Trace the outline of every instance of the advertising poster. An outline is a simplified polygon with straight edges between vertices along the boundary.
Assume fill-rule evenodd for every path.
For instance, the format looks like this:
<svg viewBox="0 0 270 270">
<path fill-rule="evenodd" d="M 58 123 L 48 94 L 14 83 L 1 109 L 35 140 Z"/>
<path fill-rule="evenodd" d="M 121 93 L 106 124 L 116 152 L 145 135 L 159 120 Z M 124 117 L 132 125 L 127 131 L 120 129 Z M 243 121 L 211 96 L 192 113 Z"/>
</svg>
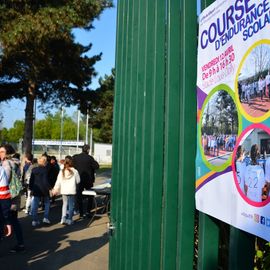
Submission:
<svg viewBox="0 0 270 270">
<path fill-rule="evenodd" d="M 270 0 L 218 0 L 202 12 L 199 18 L 198 52 L 197 87 L 197 118 L 198 136 L 196 164 L 196 208 L 201 211 L 240 229 L 270 241 L 270 118 Z"/>
</svg>

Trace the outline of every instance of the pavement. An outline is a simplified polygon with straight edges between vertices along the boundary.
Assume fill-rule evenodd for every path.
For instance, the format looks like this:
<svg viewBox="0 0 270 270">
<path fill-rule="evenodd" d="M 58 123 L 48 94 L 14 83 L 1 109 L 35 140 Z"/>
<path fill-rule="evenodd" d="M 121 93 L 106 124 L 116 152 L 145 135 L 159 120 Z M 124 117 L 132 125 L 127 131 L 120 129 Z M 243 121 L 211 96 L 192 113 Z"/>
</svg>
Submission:
<svg viewBox="0 0 270 270">
<path fill-rule="evenodd" d="M 222 150 L 220 148 L 219 153 L 219 155 L 218 156 L 214 156 L 209 154 L 205 154 L 205 156 L 209 163 L 215 166 L 219 166 L 227 162 L 227 161 L 230 157 L 232 153 L 233 152 Z"/>
<path fill-rule="evenodd" d="M 51 225 L 44 225 L 34 228 L 31 225 L 31 216 L 27 216 L 23 211 L 19 211 L 19 217 L 23 230 L 25 241 L 26 251 L 23 253 L 10 253 L 9 250 L 17 244 L 14 236 L 4 239 L 0 244 L 0 268 L 7 270 L 24 270 L 28 269 L 39 270 L 84 270 L 88 269 L 95 270 L 104 270 L 108 269 L 109 244 L 109 237 L 107 233 L 107 224 L 109 220 L 106 214 L 101 217 L 97 217 L 89 224 L 90 219 L 79 219 L 78 215 L 74 217 L 75 223 L 69 226 L 60 224 L 61 214 L 61 208 L 62 204 L 61 197 L 57 197 L 55 205 L 51 206 L 50 213 L 50 217 Z M 96 184 L 102 183 L 110 175 L 104 174 L 97 177 Z M 40 209 L 40 219 L 44 218 Z"/>
<path fill-rule="evenodd" d="M 231 157 L 231 153 L 229 153 L 227 154 L 222 155 L 209 159 L 208 161 L 209 163 L 215 166 L 219 166 L 227 162 L 227 160 Z"/>
<path fill-rule="evenodd" d="M 252 117 L 260 117 L 266 114 L 270 109 L 270 99 L 268 98 L 268 94 L 267 92 L 267 97 L 263 97 L 262 101 L 260 97 L 255 97 L 251 99 L 249 105 L 247 102 L 243 102 L 241 103 L 243 108 L 246 112 L 246 113 Z"/>
</svg>

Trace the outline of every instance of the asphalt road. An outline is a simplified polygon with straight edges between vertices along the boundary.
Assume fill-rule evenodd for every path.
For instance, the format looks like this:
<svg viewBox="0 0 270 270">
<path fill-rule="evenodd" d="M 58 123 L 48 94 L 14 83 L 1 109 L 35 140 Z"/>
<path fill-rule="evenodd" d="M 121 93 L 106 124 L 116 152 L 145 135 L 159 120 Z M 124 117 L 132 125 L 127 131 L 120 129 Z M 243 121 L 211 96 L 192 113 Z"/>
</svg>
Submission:
<svg viewBox="0 0 270 270">
<path fill-rule="evenodd" d="M 60 224 L 62 202 L 59 196 L 55 205 L 51 207 L 50 214 L 51 225 L 47 226 L 40 226 L 34 229 L 31 225 L 31 217 L 25 215 L 21 210 L 19 217 L 23 228 L 26 250 L 24 253 L 10 253 L 9 251 L 16 243 L 14 236 L 4 239 L 0 244 L 0 261 L 1 269 L 10 270 L 24 270 L 28 269 L 39 270 L 59 270 L 57 269 L 70 270 L 72 269 L 77 270 L 85 269 L 98 270 L 104 270 L 108 269 L 108 262 L 109 238 L 107 232 L 107 224 L 109 220 L 106 214 L 99 218 L 95 218 L 93 222 L 89 225 L 89 219 L 79 220 L 78 214 L 75 218 L 75 223 L 69 226 Z M 108 178 L 108 175 L 97 177 L 97 184 Z M 41 209 L 40 211 L 40 220 L 43 217 Z"/>
</svg>

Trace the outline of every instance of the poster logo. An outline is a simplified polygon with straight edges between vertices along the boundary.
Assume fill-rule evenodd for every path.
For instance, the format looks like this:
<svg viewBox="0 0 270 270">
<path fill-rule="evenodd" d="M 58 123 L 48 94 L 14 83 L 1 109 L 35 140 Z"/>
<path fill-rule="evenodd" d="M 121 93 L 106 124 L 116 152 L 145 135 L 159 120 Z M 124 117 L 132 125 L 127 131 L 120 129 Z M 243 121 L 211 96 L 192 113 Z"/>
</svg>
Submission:
<svg viewBox="0 0 270 270">
<path fill-rule="evenodd" d="M 260 223 L 260 216 L 258 214 L 254 214 L 254 220 L 256 223 Z"/>
</svg>

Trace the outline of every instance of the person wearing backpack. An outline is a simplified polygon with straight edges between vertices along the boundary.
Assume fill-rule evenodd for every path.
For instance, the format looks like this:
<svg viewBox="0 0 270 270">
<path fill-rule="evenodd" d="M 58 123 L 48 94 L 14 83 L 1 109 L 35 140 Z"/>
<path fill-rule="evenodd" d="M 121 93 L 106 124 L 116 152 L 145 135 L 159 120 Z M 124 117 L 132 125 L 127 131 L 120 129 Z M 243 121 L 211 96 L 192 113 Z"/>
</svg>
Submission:
<svg viewBox="0 0 270 270">
<path fill-rule="evenodd" d="M 20 165 L 18 157 L 14 154 L 16 154 L 14 148 L 9 144 L 5 144 L 0 146 L 0 154 L 1 164 L 4 169 L 7 176 L 8 181 L 10 185 L 10 183 L 13 177 L 16 178 L 20 179 Z M 12 198 L 12 195 L 11 197 L 10 218 L 10 222 L 14 231 L 16 237 L 17 243 L 18 244 L 9 251 L 13 253 L 14 253 L 26 251 L 25 250 L 24 240 L 22 228 L 18 218 L 18 212 L 20 208 L 20 199 L 21 201 L 20 193 L 18 193 L 18 195 Z M 19 175 L 14 175 L 17 174 Z"/>
</svg>

